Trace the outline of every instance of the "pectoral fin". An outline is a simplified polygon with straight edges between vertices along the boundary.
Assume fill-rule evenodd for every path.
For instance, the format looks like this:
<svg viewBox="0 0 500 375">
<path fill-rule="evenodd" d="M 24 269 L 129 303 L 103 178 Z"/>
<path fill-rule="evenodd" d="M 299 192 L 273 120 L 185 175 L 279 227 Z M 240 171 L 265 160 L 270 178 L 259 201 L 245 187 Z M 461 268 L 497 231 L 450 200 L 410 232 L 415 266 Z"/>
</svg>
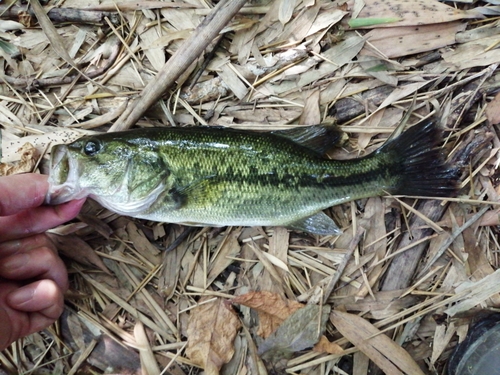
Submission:
<svg viewBox="0 0 500 375">
<path fill-rule="evenodd" d="M 330 218 L 323 212 L 320 212 L 316 214 L 303 219 L 301 219 L 286 226 L 289 228 L 306 232 L 314 234 L 323 235 L 338 235 L 342 234 L 342 230 L 336 225 L 334 221 Z"/>
<path fill-rule="evenodd" d="M 173 196 L 175 196 L 179 203 L 179 208 L 188 206 L 193 207 L 208 207 L 219 199 L 222 194 L 222 187 L 218 178 L 209 176 L 204 179 L 197 181 L 187 186 L 175 189 L 171 192 Z"/>
<path fill-rule="evenodd" d="M 193 209 L 210 207 L 216 200 L 220 198 L 221 192 L 220 187 L 210 176 L 205 179 L 197 181 L 185 186 L 172 188 L 164 191 L 159 195 L 155 202 L 147 211 L 142 213 L 143 218 L 152 213 L 159 211 L 172 211 L 187 208 Z M 202 224 L 190 223 L 185 222 L 186 225 L 200 225 Z"/>
</svg>

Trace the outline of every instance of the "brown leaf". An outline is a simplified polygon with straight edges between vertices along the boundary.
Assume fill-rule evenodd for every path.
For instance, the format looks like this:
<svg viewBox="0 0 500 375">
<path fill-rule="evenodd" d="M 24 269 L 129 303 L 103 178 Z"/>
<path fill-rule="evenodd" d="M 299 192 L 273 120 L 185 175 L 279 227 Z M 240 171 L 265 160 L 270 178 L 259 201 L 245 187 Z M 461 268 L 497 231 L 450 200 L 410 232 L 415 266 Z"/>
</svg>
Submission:
<svg viewBox="0 0 500 375">
<path fill-rule="evenodd" d="M 466 28 L 466 24 L 458 21 L 452 22 L 419 26 L 417 32 L 415 32 L 415 26 L 405 26 L 389 28 L 376 28 L 372 30 L 365 35 L 366 40 L 369 41 L 371 46 L 376 48 L 376 50 L 381 52 L 387 57 L 392 58 L 410 55 L 427 51 L 431 51 L 455 43 L 456 34 Z M 369 52 L 369 48 L 365 48 L 361 53 L 364 54 L 373 55 L 373 52 Z"/>
<path fill-rule="evenodd" d="M 130 241 L 133 243 L 136 250 L 153 264 L 157 264 L 160 263 L 160 252 L 148 239 L 142 230 L 138 228 L 136 224 L 131 220 L 127 225 L 127 232 L 129 236 Z"/>
<path fill-rule="evenodd" d="M 427 24 L 432 24 L 443 23 L 466 18 L 477 18 L 482 16 L 474 10 L 464 11 L 439 2 L 435 0 L 408 1 L 402 0 L 389 0 L 381 2 L 377 0 L 365 0 L 365 6 L 359 14 L 358 18 L 378 18 L 397 19 L 400 21 L 384 24 L 378 24 L 377 27 L 412 26 L 419 26 Z"/>
<path fill-rule="evenodd" d="M 311 304 L 299 309 L 289 316 L 279 327 L 276 331 L 260 344 L 259 349 L 259 354 L 274 362 L 283 358 L 290 358 L 294 353 L 314 346 L 319 340 L 326 327 L 326 323 L 331 309 L 329 305 L 320 306 Z"/>
<path fill-rule="evenodd" d="M 320 90 L 315 89 L 305 92 L 305 99 L 304 108 L 299 120 L 299 124 L 310 125 L 315 125 L 321 123 L 321 112 L 319 104 L 320 96 Z"/>
<path fill-rule="evenodd" d="M 485 111 L 486 116 L 490 124 L 493 125 L 500 123 L 500 93 L 497 93 L 497 94 L 491 102 L 487 103 Z"/>
<path fill-rule="evenodd" d="M 22 173 L 32 172 L 37 162 L 38 157 L 38 153 L 36 149 L 33 145 L 29 143 L 25 143 L 21 148 L 16 151 L 21 154 L 21 158 L 20 162 L 14 164 L 8 163 L 0 163 L 0 176 L 4 176 Z"/>
<path fill-rule="evenodd" d="M 78 219 L 86 224 L 95 230 L 105 238 L 108 239 L 110 238 L 112 233 L 113 233 L 113 229 L 106 223 L 102 220 L 98 219 L 96 216 L 82 213 L 78 214 Z"/>
<path fill-rule="evenodd" d="M 420 375 L 424 375 L 421 369 L 407 352 L 387 336 L 383 334 L 374 326 L 366 320 L 356 315 L 338 311 L 331 311 L 330 319 L 340 333 L 366 355 L 385 373 L 389 375 L 401 375 L 405 374 Z"/>
<path fill-rule="evenodd" d="M 211 375 L 219 374 L 219 371 L 222 365 L 230 361 L 234 353 L 233 342 L 236 335 L 241 326 L 239 319 L 228 302 L 220 298 L 217 298 L 213 301 L 202 304 L 192 310 L 188 321 L 187 334 L 188 338 L 187 342 L 186 355 L 194 362 L 205 369 L 206 374 Z"/>
<path fill-rule="evenodd" d="M 259 327 L 257 333 L 260 337 L 267 338 L 280 327 L 280 326 L 288 317 L 299 309 L 303 308 L 305 305 L 295 301 L 284 299 L 277 294 L 265 291 L 259 292 L 252 292 L 242 295 L 236 297 L 232 302 L 252 308 L 258 312 L 259 320 Z M 341 353 L 343 350 L 339 345 L 329 342 L 325 336 L 322 336 L 319 342 L 315 345 L 313 350 L 324 353 L 337 354 Z"/>
<path fill-rule="evenodd" d="M 22 137 L 7 137 L 3 136 L 1 144 L 2 148 L 2 160 L 5 162 L 12 162 L 19 161 L 21 157 L 18 152 L 18 150 L 23 148 L 27 142 L 35 147 L 39 154 L 48 149 L 50 145 L 65 143 L 69 143 L 79 138 L 86 133 L 85 131 L 73 129 L 65 129 L 52 132 Z"/>
<path fill-rule="evenodd" d="M 342 353 L 345 351 L 338 344 L 330 342 L 326 337 L 327 336 L 322 336 L 318 342 L 313 348 L 313 351 L 321 353 L 337 354 L 337 355 Z"/>
<path fill-rule="evenodd" d="M 77 68 L 75 63 L 68 53 L 64 47 L 64 42 L 49 18 L 38 0 L 31 0 L 31 6 L 37 18 L 39 23 L 50 42 L 52 47 L 58 56 L 65 60 L 69 64 L 73 67 Z"/>
<path fill-rule="evenodd" d="M 207 285 L 209 285 L 230 265 L 234 262 L 234 258 L 240 253 L 241 247 L 238 241 L 238 238 L 243 230 L 241 229 L 237 230 L 234 230 L 226 236 L 223 243 L 221 244 L 220 249 L 217 253 L 217 256 L 212 263 L 209 271 Z"/>
<path fill-rule="evenodd" d="M 284 320 L 294 312 L 304 306 L 304 305 L 299 302 L 283 299 L 280 295 L 266 291 L 262 291 L 260 292 L 251 292 L 237 297 L 233 299 L 233 303 L 241 304 L 257 310 L 259 317 L 260 325 L 257 333 L 262 337 L 266 338 L 278 328 Z"/>
<path fill-rule="evenodd" d="M 59 251 L 69 258 L 83 264 L 94 266 L 108 274 L 110 273 L 109 271 L 100 258 L 88 244 L 76 235 L 70 235 L 62 236 L 52 233 L 46 233 L 54 243 Z"/>
<path fill-rule="evenodd" d="M 141 321 L 137 321 L 134 327 L 134 336 L 136 340 L 137 347 L 139 351 L 143 373 L 150 375 L 160 375 L 160 370 L 154 356 L 154 354 L 144 328 L 144 326 Z"/>
</svg>

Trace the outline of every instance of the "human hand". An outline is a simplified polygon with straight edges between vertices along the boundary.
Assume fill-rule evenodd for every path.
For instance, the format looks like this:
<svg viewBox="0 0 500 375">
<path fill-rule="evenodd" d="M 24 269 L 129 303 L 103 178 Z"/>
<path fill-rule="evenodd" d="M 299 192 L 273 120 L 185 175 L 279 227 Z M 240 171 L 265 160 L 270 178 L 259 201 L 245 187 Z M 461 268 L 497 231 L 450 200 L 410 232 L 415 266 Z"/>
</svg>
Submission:
<svg viewBox="0 0 500 375">
<path fill-rule="evenodd" d="M 36 174 L 25 174 L 0 178 L 0 350 L 4 349 L 11 343 L 20 338 L 45 328 L 54 322 L 63 311 L 63 295 L 68 286 L 67 274 L 64 264 L 57 254 L 55 247 L 43 232 L 76 217 L 85 199 L 74 201 L 57 206 L 41 206 L 48 189 L 47 176 Z"/>
</svg>

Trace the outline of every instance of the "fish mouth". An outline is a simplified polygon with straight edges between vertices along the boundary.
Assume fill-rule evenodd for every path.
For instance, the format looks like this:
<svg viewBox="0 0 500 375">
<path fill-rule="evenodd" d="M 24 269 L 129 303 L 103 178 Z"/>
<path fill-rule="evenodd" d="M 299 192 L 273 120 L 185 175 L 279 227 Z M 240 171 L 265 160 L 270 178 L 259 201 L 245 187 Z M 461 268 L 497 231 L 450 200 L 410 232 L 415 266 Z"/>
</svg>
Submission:
<svg viewBox="0 0 500 375">
<path fill-rule="evenodd" d="M 77 161 L 69 156 L 69 151 L 67 145 L 58 145 L 53 147 L 51 153 L 49 179 L 48 177 L 49 188 L 45 198 L 45 204 L 55 205 L 67 202 L 71 200 L 82 198 L 87 195 L 79 185 L 78 178 L 79 174 L 79 170 Z"/>
</svg>

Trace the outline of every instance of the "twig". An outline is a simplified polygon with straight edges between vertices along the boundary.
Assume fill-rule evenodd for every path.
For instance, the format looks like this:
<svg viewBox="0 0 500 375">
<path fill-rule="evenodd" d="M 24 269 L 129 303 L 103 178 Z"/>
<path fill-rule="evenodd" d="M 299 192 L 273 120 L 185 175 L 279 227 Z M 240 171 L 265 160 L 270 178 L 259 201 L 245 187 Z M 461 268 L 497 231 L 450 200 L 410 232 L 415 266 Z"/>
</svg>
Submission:
<svg viewBox="0 0 500 375">
<path fill-rule="evenodd" d="M 113 125 L 109 131 L 116 131 L 128 129 L 137 122 L 144 112 L 160 98 L 162 94 L 166 91 L 185 70 L 189 65 L 195 61 L 207 46 L 233 17 L 246 2 L 246 0 L 234 0 L 230 1 L 221 1 L 195 30 L 192 34 L 161 69 L 155 79 L 151 80 L 142 92 L 138 99 L 134 100 L 129 104 L 127 109 Z"/>
<path fill-rule="evenodd" d="M 115 13 L 99 10 L 93 10 L 69 8 L 60 8 L 54 7 L 47 11 L 47 15 L 52 22 L 57 23 L 88 23 L 101 25 L 104 21 L 104 18 L 107 17 L 111 19 L 113 23 L 117 24 L 119 19 L 115 9 L 110 9 L 116 12 Z M 15 4 L 11 5 L 0 5 L 0 18 L 5 19 L 17 19 L 21 15 L 27 13 L 31 16 L 36 16 L 34 10 L 28 6 L 22 6 Z"/>
<path fill-rule="evenodd" d="M 340 278 L 359 243 L 362 237 L 366 230 L 360 226 L 354 238 L 351 241 L 348 251 L 345 254 L 340 264 L 339 264 L 335 274 L 333 278 L 329 280 L 328 285 L 324 289 L 323 304 L 327 304 L 328 299 L 333 291 L 335 285 Z"/>
</svg>

